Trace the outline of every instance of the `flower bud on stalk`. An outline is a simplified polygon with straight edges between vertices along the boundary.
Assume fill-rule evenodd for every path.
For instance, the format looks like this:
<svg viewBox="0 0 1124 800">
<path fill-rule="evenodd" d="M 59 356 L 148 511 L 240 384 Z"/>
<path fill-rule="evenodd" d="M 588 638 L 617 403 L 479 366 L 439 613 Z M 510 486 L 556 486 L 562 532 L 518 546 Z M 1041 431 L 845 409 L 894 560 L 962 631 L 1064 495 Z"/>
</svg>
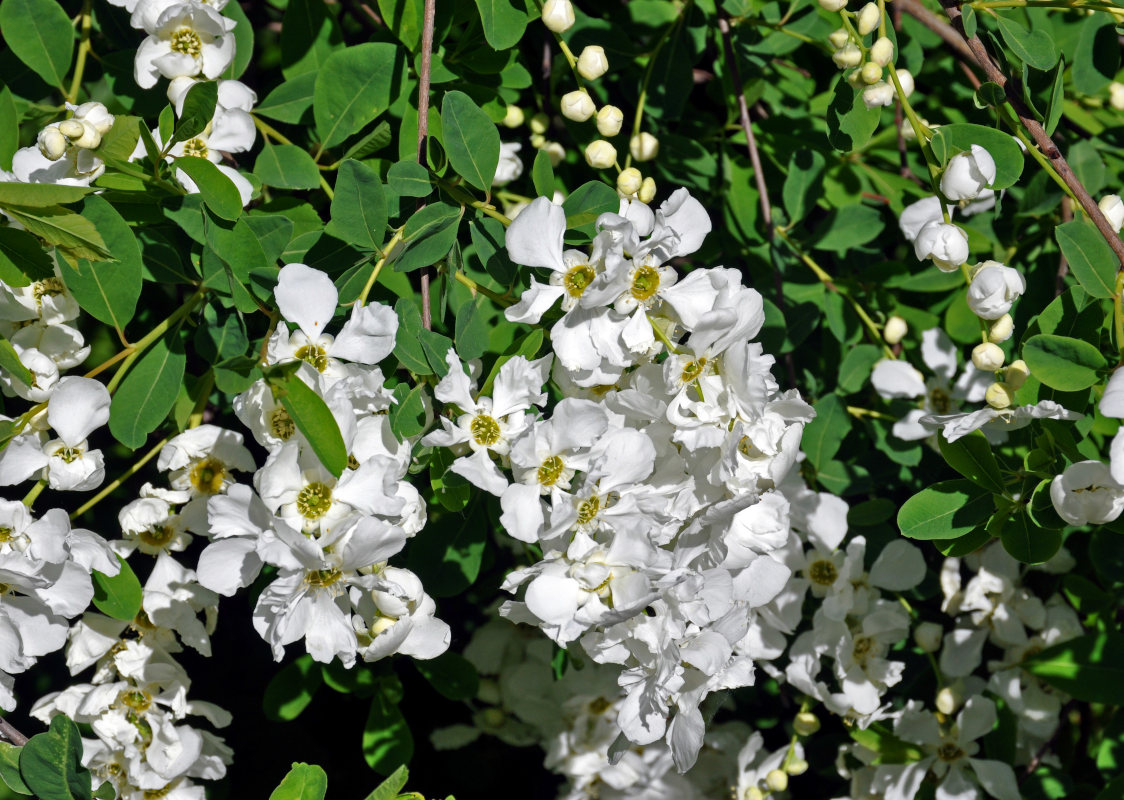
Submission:
<svg viewBox="0 0 1124 800">
<path fill-rule="evenodd" d="M 525 120 L 525 115 L 522 109 L 518 106 L 511 105 L 507 107 L 505 115 L 502 124 L 509 129 L 513 129 L 522 126 Z"/>
<path fill-rule="evenodd" d="M 848 43 L 835 51 L 832 57 L 835 64 L 841 69 L 858 66 L 862 60 L 862 53 L 858 46 L 853 43 Z"/>
<path fill-rule="evenodd" d="M 566 150 L 560 143 L 552 141 L 546 141 L 537 149 L 541 149 L 546 152 L 553 167 L 557 167 L 565 157 Z"/>
<path fill-rule="evenodd" d="M 1100 209 L 1112 226 L 1115 231 L 1119 233 L 1124 223 L 1124 204 L 1119 195 L 1113 194 L 1102 197 L 1098 204 Z"/>
<path fill-rule="evenodd" d="M 987 372 L 993 372 L 1000 369 L 1003 365 L 1005 358 L 1003 351 L 995 344 L 989 342 L 980 344 L 975 347 L 972 352 L 972 363 L 978 369 Z"/>
<path fill-rule="evenodd" d="M 895 315 L 889 318 L 886 323 L 883 330 L 883 335 L 886 342 L 891 345 L 896 345 L 900 343 L 908 331 L 908 325 L 904 319 L 899 316 Z"/>
<path fill-rule="evenodd" d="M 988 337 L 990 342 L 997 344 L 1005 341 L 1010 338 L 1013 332 L 1013 320 L 1010 314 L 1005 314 L 992 323 L 989 329 Z"/>
<path fill-rule="evenodd" d="M 921 228 L 914 243 L 915 255 L 919 260 L 932 259 L 938 268 L 945 272 L 954 272 L 967 260 L 969 253 L 967 236 L 962 229 L 950 223 L 938 222 L 930 222 Z"/>
<path fill-rule="evenodd" d="M 943 627 L 937 623 L 931 622 L 921 622 L 914 628 L 914 641 L 922 651 L 929 653 L 935 653 L 940 647 L 943 636 Z"/>
<path fill-rule="evenodd" d="M 1016 390 L 1022 387 L 1029 376 L 1029 368 L 1024 360 L 1020 359 L 1011 363 L 1005 371 L 1005 383 Z"/>
<path fill-rule="evenodd" d="M 609 69 L 608 59 L 602 46 L 590 45 L 584 48 L 579 57 L 577 64 L 577 72 L 583 78 L 590 81 L 595 80 L 605 74 Z"/>
<path fill-rule="evenodd" d="M 655 159 L 658 153 L 659 147 L 659 141 L 653 134 L 646 132 L 642 132 L 630 140 L 630 151 L 633 158 L 638 161 L 643 162 Z"/>
<path fill-rule="evenodd" d="M 623 112 L 617 107 L 613 105 L 605 105 L 597 112 L 596 121 L 598 132 L 604 137 L 610 137 L 615 136 L 620 132 L 623 122 Z"/>
<path fill-rule="evenodd" d="M 637 196 L 639 200 L 645 204 L 649 204 L 654 200 L 657 189 L 654 179 L 650 177 L 644 179 Z"/>
<path fill-rule="evenodd" d="M 992 383 L 987 390 L 985 396 L 985 400 L 989 406 L 995 409 L 1000 410 L 1008 408 L 1014 404 L 1014 389 L 1009 384 L 1002 382 Z"/>
<path fill-rule="evenodd" d="M 895 72 L 902 89 L 903 94 L 907 99 L 913 94 L 915 87 L 915 82 L 911 73 L 907 70 L 903 68 L 898 68 Z"/>
<path fill-rule="evenodd" d="M 582 90 L 575 90 L 564 95 L 561 100 L 561 113 L 567 118 L 576 122 L 584 122 L 591 118 L 596 112 L 596 107 L 588 93 Z"/>
<path fill-rule="evenodd" d="M 37 146 L 44 157 L 52 161 L 56 161 L 65 155 L 69 142 L 57 126 L 51 125 L 41 130 L 37 138 Z"/>
<path fill-rule="evenodd" d="M 592 167 L 599 169 L 606 169 L 611 167 L 616 163 L 617 155 L 616 149 L 609 142 L 599 139 L 590 143 L 585 150 L 585 156 L 588 164 Z"/>
<path fill-rule="evenodd" d="M 546 0 L 542 9 L 542 18 L 544 23 L 549 30 L 560 34 L 572 27 L 575 21 L 575 14 L 570 0 Z"/>
<path fill-rule="evenodd" d="M 530 127 L 532 134 L 536 134 L 541 135 L 545 134 L 549 126 L 549 118 L 544 112 L 538 112 L 531 118 Z"/>
<path fill-rule="evenodd" d="M 818 0 L 821 7 L 825 10 L 831 12 L 838 12 L 847 6 L 847 0 Z"/>
<path fill-rule="evenodd" d="M 884 36 L 877 39 L 871 47 L 869 53 L 869 57 L 870 61 L 882 67 L 887 66 L 893 56 L 893 44 L 889 38 Z"/>
<path fill-rule="evenodd" d="M 623 195 L 628 196 L 636 194 L 640 189 L 643 183 L 643 177 L 639 170 L 635 168 L 627 168 L 618 175 L 617 182 L 617 188 Z"/>
<path fill-rule="evenodd" d="M 883 81 L 879 81 L 863 90 L 863 101 L 868 109 L 873 108 L 892 105 L 895 97 L 895 90 L 893 86 Z"/>
<path fill-rule="evenodd" d="M 839 28 L 828 35 L 828 42 L 836 49 L 844 48 L 850 41 L 850 33 L 844 28 Z"/>
<path fill-rule="evenodd" d="M 809 767 L 807 760 L 797 758 L 791 760 L 785 765 L 784 769 L 787 774 L 793 776 L 798 776 L 806 772 Z"/>
<path fill-rule="evenodd" d="M 795 732 L 801 736 L 809 736 L 817 732 L 821 726 L 820 722 L 815 714 L 806 711 L 798 713 L 794 719 L 793 727 Z"/>
<path fill-rule="evenodd" d="M 967 295 L 967 304 L 976 315 L 985 320 L 997 320 L 1009 312 L 1015 300 L 1026 291 L 1026 282 L 1022 275 L 1015 269 L 994 261 L 985 261 L 978 265 L 973 272 Z"/>
<path fill-rule="evenodd" d="M 881 21 L 881 13 L 876 3 L 868 2 L 859 12 L 857 16 L 857 28 L 860 34 L 864 36 L 875 30 L 879 25 Z"/>
<path fill-rule="evenodd" d="M 985 148 L 973 144 L 970 151 L 958 153 L 950 159 L 941 178 L 940 187 L 942 193 L 950 201 L 971 200 L 977 198 L 982 191 L 994 183 L 997 173 L 994 160 Z"/>
<path fill-rule="evenodd" d="M 780 769 L 775 769 L 768 772 L 765 778 L 766 785 L 772 792 L 782 792 L 786 790 L 788 786 L 788 774 Z"/>
<path fill-rule="evenodd" d="M 883 67 L 871 61 L 864 64 L 861 70 L 861 77 L 864 83 L 869 85 L 877 83 L 882 80 L 883 71 Z"/>
<path fill-rule="evenodd" d="M 1111 107 L 1119 111 L 1124 111 L 1124 84 L 1114 81 L 1109 85 L 1109 103 Z"/>
<path fill-rule="evenodd" d="M 953 686 L 946 686 L 938 692 L 936 699 L 935 704 L 939 712 L 946 715 L 950 715 L 956 712 L 964 700 L 961 687 Z"/>
</svg>

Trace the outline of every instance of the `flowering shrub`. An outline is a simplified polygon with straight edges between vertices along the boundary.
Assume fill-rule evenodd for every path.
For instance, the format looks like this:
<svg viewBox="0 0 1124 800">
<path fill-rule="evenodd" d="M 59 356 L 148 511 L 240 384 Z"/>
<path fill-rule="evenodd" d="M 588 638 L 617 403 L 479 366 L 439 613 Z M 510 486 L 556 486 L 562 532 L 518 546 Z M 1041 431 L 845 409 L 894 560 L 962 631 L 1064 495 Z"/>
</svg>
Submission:
<svg viewBox="0 0 1124 800">
<path fill-rule="evenodd" d="M 186 800 L 268 792 L 273 800 L 507 796 L 578 798 L 1120 798 L 1124 566 L 1124 265 L 1121 134 L 1120 6 L 1083 0 L 797 1 L 635 0 L 630 3 L 268 0 L 5 0 L 0 7 L 0 486 L 0 798 Z"/>
</svg>

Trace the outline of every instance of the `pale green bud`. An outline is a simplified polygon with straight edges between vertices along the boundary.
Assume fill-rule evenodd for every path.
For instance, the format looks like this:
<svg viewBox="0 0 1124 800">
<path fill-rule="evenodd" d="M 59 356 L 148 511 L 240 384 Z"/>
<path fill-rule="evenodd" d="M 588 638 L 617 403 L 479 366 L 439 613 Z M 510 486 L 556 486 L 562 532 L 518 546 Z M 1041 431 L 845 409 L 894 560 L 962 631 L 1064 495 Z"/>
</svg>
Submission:
<svg viewBox="0 0 1124 800">
<path fill-rule="evenodd" d="M 990 342 L 997 344 L 1005 341 L 1010 338 L 1013 332 L 1013 320 L 1009 313 L 1004 315 L 990 324 L 988 337 Z"/>
<path fill-rule="evenodd" d="M 595 45 L 589 45 L 584 48 L 577 61 L 577 72 L 583 78 L 590 81 L 595 80 L 608 72 L 609 64 L 603 47 Z"/>
<path fill-rule="evenodd" d="M 617 190 L 627 197 L 635 194 L 639 191 L 643 183 L 643 177 L 638 169 L 630 167 L 624 170 L 618 175 L 617 182 Z"/>
<path fill-rule="evenodd" d="M 630 139 L 630 151 L 633 158 L 638 161 L 643 162 L 655 159 L 658 153 L 659 147 L 659 141 L 653 134 L 646 132 L 642 132 Z"/>
<path fill-rule="evenodd" d="M 908 325 L 904 319 L 899 316 L 895 315 L 889 318 L 886 323 L 883 330 L 883 335 L 886 342 L 891 345 L 895 345 L 901 342 L 908 331 Z"/>
<path fill-rule="evenodd" d="M 835 51 L 832 57 L 835 64 L 841 69 L 856 67 L 862 62 L 862 53 L 858 46 L 851 41 Z"/>
<path fill-rule="evenodd" d="M 788 774 L 782 770 L 774 769 L 767 773 L 765 779 L 766 785 L 771 791 L 778 792 L 782 792 L 786 790 L 788 786 Z"/>
<path fill-rule="evenodd" d="M 41 130 L 37 138 L 38 148 L 44 157 L 52 161 L 56 161 L 64 155 L 69 144 L 67 137 L 61 132 L 57 126 L 51 125 Z"/>
<path fill-rule="evenodd" d="M 821 724 L 817 716 L 810 712 L 804 711 L 797 714 L 794 719 L 793 726 L 796 733 L 801 736 L 808 736 L 817 732 L 820 728 Z"/>
<path fill-rule="evenodd" d="M 845 47 L 850 41 L 850 33 L 844 28 L 839 28 L 834 31 L 828 36 L 828 40 L 835 49 L 839 49 Z"/>
<path fill-rule="evenodd" d="M 525 123 L 525 115 L 522 109 L 518 106 L 511 105 L 507 107 L 505 115 L 502 124 L 509 129 L 513 129 L 519 127 Z"/>
<path fill-rule="evenodd" d="M 650 204 L 654 200 L 657 189 L 654 179 L 650 177 L 644 179 L 637 196 L 640 201 L 646 204 Z"/>
<path fill-rule="evenodd" d="M 549 126 L 549 118 L 544 112 L 537 112 L 531 119 L 530 124 L 530 128 L 533 134 L 545 134 Z"/>
<path fill-rule="evenodd" d="M 546 0 L 542 9 L 542 19 L 547 28 L 556 33 L 562 33 L 572 27 L 575 21 L 574 10 L 570 0 Z"/>
<path fill-rule="evenodd" d="M 889 38 L 884 36 L 877 39 L 871 47 L 869 53 L 870 61 L 884 67 L 889 63 L 893 56 L 893 44 Z"/>
<path fill-rule="evenodd" d="M 1011 363 L 1005 371 L 1005 383 L 1016 390 L 1022 386 L 1030 375 L 1029 368 L 1024 360 L 1020 359 Z"/>
<path fill-rule="evenodd" d="M 868 62 L 862 66 L 860 71 L 863 82 L 869 85 L 877 83 L 882 79 L 883 67 L 873 62 Z"/>
<path fill-rule="evenodd" d="M 585 157 L 588 164 L 592 167 L 599 169 L 606 169 L 611 167 L 616 163 L 617 155 L 616 148 L 608 142 L 604 140 L 598 139 L 590 143 L 585 150 Z"/>
<path fill-rule="evenodd" d="M 859 12 L 857 16 L 857 28 L 859 33 L 864 36 L 875 30 L 879 25 L 881 21 L 881 13 L 876 3 L 868 2 Z"/>
<path fill-rule="evenodd" d="M 993 408 L 999 410 L 1008 408 L 1014 404 L 1014 390 L 1009 384 L 1002 382 L 996 382 L 989 387 L 985 395 L 985 401 Z"/>
<path fill-rule="evenodd" d="M 620 108 L 613 105 L 605 105 L 597 112 L 596 123 L 598 131 L 603 137 L 610 137 L 615 136 L 620 132 L 623 122 L 623 113 Z"/>
<path fill-rule="evenodd" d="M 583 122 L 591 118 L 596 112 L 596 107 L 591 97 L 584 90 L 574 90 L 562 96 L 561 103 L 561 114 L 572 121 Z"/>
<path fill-rule="evenodd" d="M 971 358 L 974 365 L 978 370 L 989 372 L 993 372 L 1001 368 L 1006 360 L 1002 350 L 998 345 L 989 342 L 979 344 L 973 349 Z"/>
</svg>

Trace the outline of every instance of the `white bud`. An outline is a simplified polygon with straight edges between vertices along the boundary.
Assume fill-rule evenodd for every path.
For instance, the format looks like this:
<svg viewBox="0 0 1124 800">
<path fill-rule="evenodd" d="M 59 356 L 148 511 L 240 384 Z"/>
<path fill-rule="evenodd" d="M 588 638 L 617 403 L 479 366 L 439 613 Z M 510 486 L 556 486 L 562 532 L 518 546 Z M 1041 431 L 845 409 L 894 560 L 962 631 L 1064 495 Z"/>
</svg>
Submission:
<svg viewBox="0 0 1124 800">
<path fill-rule="evenodd" d="M 892 104 L 896 96 L 894 87 L 883 80 L 864 89 L 862 95 L 863 100 L 868 109 L 879 107 L 888 106 Z"/>
<path fill-rule="evenodd" d="M 562 96 L 561 103 L 561 114 L 572 121 L 583 122 L 591 118 L 596 113 L 596 107 L 591 97 L 584 90 L 574 90 Z"/>
<path fill-rule="evenodd" d="M 641 203 L 649 204 L 654 200 L 657 189 L 654 179 L 650 177 L 646 177 L 643 182 L 637 196 Z"/>
<path fill-rule="evenodd" d="M 544 112 L 537 112 L 531 119 L 530 124 L 530 128 L 533 134 L 545 134 L 549 126 L 549 118 Z"/>
<path fill-rule="evenodd" d="M 913 94 L 915 87 L 915 83 L 913 75 L 907 70 L 903 68 L 898 68 L 895 73 L 902 88 L 902 92 L 907 99 Z"/>
<path fill-rule="evenodd" d="M 798 776 L 808 771 L 809 765 L 806 760 L 798 758 L 794 758 L 785 765 L 785 772 L 789 775 L 794 776 Z"/>
<path fill-rule="evenodd" d="M 956 712 L 960 705 L 963 699 L 962 694 L 957 687 L 951 686 L 946 686 L 939 691 L 936 698 L 935 704 L 938 710 L 943 714 L 950 715 Z"/>
<path fill-rule="evenodd" d="M 930 653 L 936 652 L 940 647 L 943 636 L 943 627 L 937 623 L 931 622 L 921 622 L 915 627 L 913 635 L 914 640 L 920 649 L 925 652 Z"/>
<path fill-rule="evenodd" d="M 1013 333 L 1013 320 L 1010 314 L 1005 314 L 992 323 L 989 329 L 988 337 L 990 342 L 997 344 L 1001 343 L 1010 338 Z"/>
<path fill-rule="evenodd" d="M 983 190 L 991 186 L 996 178 L 997 172 L 994 160 L 988 151 L 980 145 L 972 144 L 970 150 L 956 154 L 949 161 L 941 177 L 940 188 L 945 197 L 953 202 L 976 199 Z"/>
<path fill-rule="evenodd" d="M 616 149 L 609 142 L 599 139 L 590 143 L 585 150 L 585 157 L 588 164 L 592 167 L 599 169 L 606 169 L 611 167 L 616 163 L 617 155 Z"/>
<path fill-rule="evenodd" d="M 858 66 L 862 60 L 862 53 L 859 47 L 853 43 L 849 42 L 834 52 L 832 58 L 837 67 L 841 69 Z"/>
<path fill-rule="evenodd" d="M 1116 232 L 1120 232 L 1122 226 L 1124 226 L 1124 204 L 1119 195 L 1111 194 L 1101 198 L 1098 204 L 1099 208 L 1108 220 Z"/>
<path fill-rule="evenodd" d="M 565 157 L 566 152 L 564 147 L 560 143 L 552 141 L 547 141 L 539 148 L 546 152 L 553 167 L 557 167 Z"/>
<path fill-rule="evenodd" d="M 524 124 L 525 119 L 525 115 L 522 109 L 518 106 L 507 106 L 505 116 L 501 124 L 510 129 L 517 128 Z"/>
<path fill-rule="evenodd" d="M 74 110 L 73 116 L 85 123 L 92 125 L 98 133 L 104 135 L 112 128 L 115 118 L 101 102 L 91 101 L 77 106 Z"/>
<path fill-rule="evenodd" d="M 642 162 L 649 161 L 655 159 L 658 153 L 659 147 L 659 141 L 653 134 L 646 132 L 642 132 L 630 140 L 630 153 L 635 160 Z"/>
<path fill-rule="evenodd" d="M 1022 275 L 1015 269 L 994 261 L 985 261 L 978 265 L 973 272 L 967 295 L 967 304 L 978 317 L 985 320 L 997 320 L 1009 312 L 1015 300 L 1026 291 L 1026 282 Z"/>
<path fill-rule="evenodd" d="M 1000 410 L 1008 408 L 1014 404 L 1014 390 L 1009 384 L 1002 382 L 992 383 L 987 390 L 985 396 L 985 400 L 989 406 L 995 409 Z"/>
<path fill-rule="evenodd" d="M 987 372 L 993 372 L 1001 368 L 1005 361 L 1005 356 L 1002 350 L 998 345 L 989 342 L 979 344 L 973 349 L 971 358 L 974 366 L 979 370 Z"/>
<path fill-rule="evenodd" d="M 908 324 L 902 317 L 895 315 L 889 318 L 886 323 L 883 330 L 883 335 L 886 342 L 891 345 L 896 345 L 900 343 L 908 331 Z"/>
<path fill-rule="evenodd" d="M 533 134 L 529 138 L 532 147 L 536 149 L 544 149 L 548 143 L 544 135 L 540 134 Z"/>
<path fill-rule="evenodd" d="M 839 28 L 828 35 L 828 40 L 833 47 L 837 49 L 845 47 L 850 41 L 850 33 L 844 28 Z"/>
<path fill-rule="evenodd" d="M 756 785 L 752 785 L 744 790 L 744 800 L 765 800 L 765 795 Z"/>
<path fill-rule="evenodd" d="M 931 259 L 940 270 L 947 272 L 953 272 L 966 262 L 969 254 L 969 248 L 967 236 L 962 229 L 950 223 L 940 222 L 929 222 L 920 229 L 914 242 L 915 256 L 920 260 Z"/>
<path fill-rule="evenodd" d="M 820 6 L 825 10 L 832 12 L 838 12 L 847 6 L 847 0 L 818 0 Z"/>
<path fill-rule="evenodd" d="M 37 138 L 38 147 L 43 156 L 52 161 L 56 161 L 64 155 L 69 144 L 68 140 L 55 125 L 51 125 L 41 130 Z"/>
<path fill-rule="evenodd" d="M 1114 81 L 1109 85 L 1110 98 L 1109 102 L 1111 107 L 1119 111 L 1124 111 L 1124 84 Z"/>
<path fill-rule="evenodd" d="M 859 12 L 857 16 L 857 27 L 859 34 L 864 36 L 875 30 L 879 25 L 881 21 L 881 13 L 877 4 L 869 1 Z"/>
<path fill-rule="evenodd" d="M 815 714 L 806 711 L 800 712 L 795 716 L 793 724 L 794 730 L 799 736 L 808 736 L 817 732 L 821 726 L 820 722 Z"/>
<path fill-rule="evenodd" d="M 572 27 L 575 21 L 574 10 L 570 0 L 546 0 L 542 9 L 542 19 L 547 28 L 556 33 L 562 33 Z"/>
<path fill-rule="evenodd" d="M 1024 385 L 1030 374 L 1028 366 L 1024 360 L 1020 359 L 1011 363 L 1005 371 L 1005 383 L 1017 391 L 1020 388 Z"/>
<path fill-rule="evenodd" d="M 623 113 L 620 108 L 613 105 L 606 105 L 597 111 L 596 122 L 598 132 L 604 137 L 610 137 L 615 136 L 620 132 L 623 122 Z"/>
<path fill-rule="evenodd" d="M 860 71 L 863 82 L 869 85 L 877 83 L 881 80 L 883 73 L 883 67 L 871 61 L 863 65 Z"/>
<path fill-rule="evenodd" d="M 627 197 L 639 192 L 643 182 L 643 177 L 639 170 L 635 168 L 627 168 L 618 175 L 617 182 L 617 187 L 620 192 Z"/>
<path fill-rule="evenodd" d="M 846 79 L 849 85 L 856 89 L 860 90 L 866 88 L 867 84 L 862 79 L 862 69 L 856 69 L 851 71 L 846 75 Z"/>
<path fill-rule="evenodd" d="M 86 126 L 79 120 L 73 118 L 58 123 L 57 128 L 62 134 L 72 141 L 76 139 L 80 138 L 86 134 Z"/>
<path fill-rule="evenodd" d="M 889 63 L 893 56 L 893 44 L 888 37 L 882 36 L 875 41 L 871 47 L 869 53 L 870 61 L 884 67 Z"/>
<path fill-rule="evenodd" d="M 590 81 L 595 80 L 608 72 L 609 64 L 603 47 L 595 45 L 589 45 L 584 48 L 577 61 L 577 72 L 583 78 Z"/>
<path fill-rule="evenodd" d="M 765 781 L 766 785 L 771 791 L 778 792 L 782 792 L 786 790 L 788 786 L 788 776 L 786 772 L 778 769 L 773 769 L 766 774 Z"/>
</svg>

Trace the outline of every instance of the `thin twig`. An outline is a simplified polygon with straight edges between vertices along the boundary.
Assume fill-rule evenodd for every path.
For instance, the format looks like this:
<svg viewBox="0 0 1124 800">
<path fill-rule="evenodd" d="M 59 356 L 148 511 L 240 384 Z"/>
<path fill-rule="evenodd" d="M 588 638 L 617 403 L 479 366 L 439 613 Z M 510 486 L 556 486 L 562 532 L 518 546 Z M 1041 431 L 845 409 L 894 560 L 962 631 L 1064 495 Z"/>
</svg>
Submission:
<svg viewBox="0 0 1124 800">
<path fill-rule="evenodd" d="M 938 15 L 927 8 L 918 0 L 893 0 L 893 6 L 898 7 L 912 16 L 937 35 L 956 52 L 960 58 L 973 64 L 977 61 L 972 51 L 955 29 L 947 23 Z"/>
<path fill-rule="evenodd" d="M 421 49 L 421 73 L 419 78 L 418 120 L 417 133 L 416 160 L 419 165 L 425 166 L 426 145 L 428 134 L 428 120 L 431 66 L 435 18 L 435 0 L 425 0 Z M 420 284 L 422 311 L 422 325 L 427 330 L 432 330 L 432 321 L 430 303 L 431 266 L 426 266 L 421 271 Z M 424 201 L 419 200 L 418 205 L 419 210 L 425 206 Z"/>
<path fill-rule="evenodd" d="M 0 718 L 0 737 L 16 746 L 23 746 L 28 741 L 28 737 L 23 734 L 3 718 Z"/>
</svg>

